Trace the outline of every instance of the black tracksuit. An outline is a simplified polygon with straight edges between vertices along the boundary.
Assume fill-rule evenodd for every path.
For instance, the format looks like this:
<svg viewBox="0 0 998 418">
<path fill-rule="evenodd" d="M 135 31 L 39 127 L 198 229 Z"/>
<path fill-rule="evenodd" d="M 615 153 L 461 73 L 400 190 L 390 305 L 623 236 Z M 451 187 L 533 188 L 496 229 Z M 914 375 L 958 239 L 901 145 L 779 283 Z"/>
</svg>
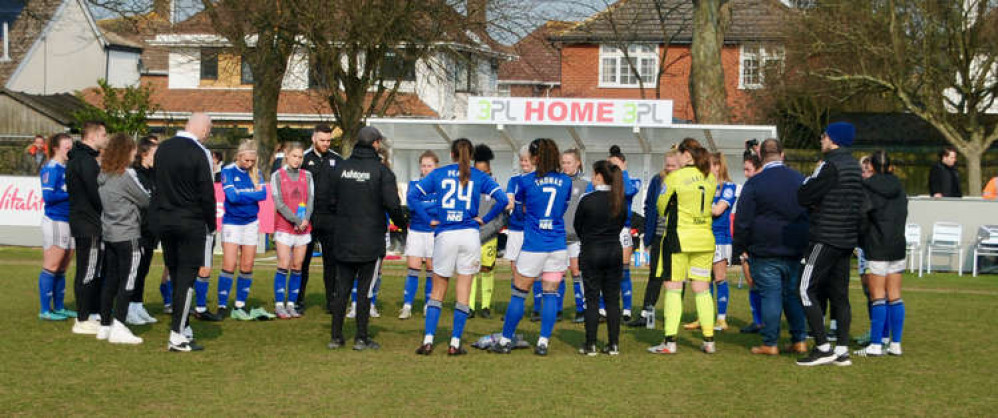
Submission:
<svg viewBox="0 0 998 418">
<path fill-rule="evenodd" d="M 78 320 L 87 320 L 90 314 L 98 313 L 103 276 L 103 245 L 101 237 L 101 217 L 102 209 L 97 180 L 100 170 L 97 160 L 98 151 L 81 142 L 75 142 L 68 154 L 68 161 L 66 165 L 66 186 L 69 197 L 70 212 L 69 223 L 72 235 L 76 243 L 76 271 L 74 281 L 74 290 L 77 300 Z"/>
<path fill-rule="evenodd" d="M 331 307 L 335 288 L 336 266 L 332 251 L 332 238 L 333 234 L 332 219 L 327 207 L 316 207 L 310 220 L 312 227 L 312 238 L 306 248 L 306 254 L 302 264 L 301 285 L 296 306 L 303 310 L 306 297 L 306 288 L 310 275 L 309 268 L 316 243 L 320 244 L 322 250 L 323 264 L 323 279 L 326 297 L 326 309 L 331 311 Z M 317 193 L 315 201 L 326 198 L 318 192 L 326 193 L 322 188 L 329 180 L 336 165 L 344 160 L 340 155 L 330 150 L 323 154 L 318 153 L 313 147 L 304 153 L 302 167 L 311 173 L 314 185 L 314 189 Z"/>
<path fill-rule="evenodd" d="M 343 322 L 353 282 L 357 280 L 357 332 L 355 340 L 368 341 L 368 325 L 370 306 L 369 291 L 377 274 L 377 264 L 386 252 L 384 237 L 387 227 L 385 216 L 386 211 L 397 226 L 404 226 L 404 217 L 394 174 L 381 163 L 378 155 L 372 147 L 357 146 L 350 158 L 336 165 L 329 182 L 323 186 L 322 201 L 316 201 L 317 210 L 321 207 L 333 216 L 334 236 L 332 250 L 337 265 L 336 290 L 333 305 L 331 335 L 333 340 L 343 340 Z"/>
<path fill-rule="evenodd" d="M 809 234 L 809 247 L 805 254 L 806 262 L 800 285 L 801 299 L 811 331 L 817 345 L 825 344 L 827 339 L 824 323 L 823 298 L 828 297 L 833 318 L 838 322 L 838 343 L 848 344 L 851 313 L 848 297 L 848 287 L 850 260 L 853 250 L 858 246 L 858 237 L 861 227 L 861 212 L 865 197 L 862 186 L 860 165 L 845 148 L 828 151 L 812 176 L 806 179 L 798 191 L 798 203 L 807 209 L 810 215 Z"/>
<path fill-rule="evenodd" d="M 862 182 L 869 203 L 865 208 L 863 220 L 863 233 L 860 238 L 860 245 L 867 260 L 874 261 L 893 261 L 902 260 L 906 257 L 907 247 L 905 236 L 905 227 L 908 213 L 907 206 L 907 199 L 903 186 L 898 178 L 892 174 L 876 174 Z"/>
<path fill-rule="evenodd" d="M 130 302 L 142 303 L 144 299 L 144 291 L 145 283 L 151 264 L 155 249 L 158 246 L 159 242 L 155 235 L 149 228 L 148 215 L 148 209 L 143 209 L 142 217 L 141 236 L 139 242 L 139 246 L 141 250 L 141 256 L 138 266 L 135 287 Z M 142 186 L 151 193 L 155 190 L 155 173 L 153 168 L 146 168 L 137 163 L 133 167 Z"/>
<path fill-rule="evenodd" d="M 573 223 L 581 242 L 580 267 L 582 271 L 586 304 L 585 318 L 586 346 L 596 344 L 599 316 L 599 300 L 601 292 L 606 305 L 608 336 L 608 344 L 613 345 L 618 344 L 621 313 L 619 303 L 620 285 L 623 273 L 622 252 L 619 236 L 626 220 L 626 207 L 622 208 L 617 216 L 611 216 L 610 205 L 610 192 L 598 190 L 584 196 L 580 201 Z"/>
<path fill-rule="evenodd" d="M 171 331 L 182 333 L 186 326 L 193 294 L 192 287 L 200 267 L 210 265 L 212 235 L 216 228 L 216 210 L 211 159 L 206 149 L 194 139 L 186 136 L 176 136 L 161 143 L 155 155 L 155 189 L 150 208 L 150 225 L 162 241 L 166 266 L 173 281 L 173 293 L 174 307 L 171 325 Z"/>
</svg>

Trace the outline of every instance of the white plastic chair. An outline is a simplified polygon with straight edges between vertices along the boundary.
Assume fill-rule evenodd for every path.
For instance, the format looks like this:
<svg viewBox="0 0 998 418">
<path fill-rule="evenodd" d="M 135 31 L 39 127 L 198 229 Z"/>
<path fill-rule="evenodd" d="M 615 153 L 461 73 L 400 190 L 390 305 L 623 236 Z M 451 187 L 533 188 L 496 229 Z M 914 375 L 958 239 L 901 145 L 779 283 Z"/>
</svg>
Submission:
<svg viewBox="0 0 998 418">
<path fill-rule="evenodd" d="M 978 231 L 977 241 L 974 248 L 973 271 L 973 277 L 977 277 L 978 273 L 978 261 L 980 256 L 998 256 L 998 225 L 982 225 Z"/>
<path fill-rule="evenodd" d="M 951 222 L 937 222 L 933 224 L 932 236 L 926 246 L 927 251 L 926 272 L 931 275 L 933 253 L 956 255 L 958 256 L 958 275 L 962 277 L 962 271 L 964 256 L 962 250 L 962 224 Z"/>
<path fill-rule="evenodd" d="M 922 251 L 921 226 L 915 223 L 907 223 L 905 229 L 906 250 L 908 262 L 908 271 L 911 272 L 916 268 L 916 261 L 918 276 L 922 278 L 923 272 L 924 256 Z"/>
</svg>

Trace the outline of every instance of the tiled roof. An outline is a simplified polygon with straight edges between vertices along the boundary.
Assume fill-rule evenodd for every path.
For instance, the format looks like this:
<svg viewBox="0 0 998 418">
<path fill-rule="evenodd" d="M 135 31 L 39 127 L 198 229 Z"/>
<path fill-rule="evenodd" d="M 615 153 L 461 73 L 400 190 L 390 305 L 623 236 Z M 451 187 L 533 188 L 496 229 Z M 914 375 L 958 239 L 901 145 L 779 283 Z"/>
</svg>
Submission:
<svg viewBox="0 0 998 418">
<path fill-rule="evenodd" d="M 252 114 L 252 91 L 248 89 L 168 89 L 166 76 L 144 76 L 141 81 L 152 88 L 151 100 L 160 112 L 194 112 Z M 278 106 L 278 115 L 300 114 L 333 115 L 332 111 L 324 97 L 314 91 L 282 91 Z M 438 115 L 414 94 L 399 93 L 385 116 L 396 117 L 437 117 Z M 83 92 L 83 98 L 89 103 L 99 106 L 99 97 L 94 87 Z M 367 98 L 369 104 L 371 96 Z"/>
<path fill-rule="evenodd" d="M 561 82 L 561 57 L 559 51 L 551 44 L 549 37 L 573 26 L 574 22 L 549 21 L 532 32 L 512 46 L 512 52 L 518 55 L 518 59 L 501 63 L 499 70 L 499 81 Z"/>
<path fill-rule="evenodd" d="M 629 41 L 646 42 L 663 41 L 662 25 L 656 4 L 663 4 L 665 30 L 669 35 L 676 34 L 673 43 L 689 43 L 692 39 L 693 2 L 686 0 L 620 0 L 604 10 L 592 16 L 576 26 L 552 37 L 553 40 L 569 43 L 582 43 L 597 42 L 616 39 Z M 780 28 L 781 14 L 786 11 L 786 7 L 776 0 L 730 0 L 732 17 L 730 26 L 725 35 L 725 41 L 731 43 L 778 40 L 782 37 Z"/>
<path fill-rule="evenodd" d="M 21 0 L 28 2 L 8 32 L 10 37 L 9 48 L 10 61 L 0 61 L 0 86 L 6 84 L 37 39 L 41 35 L 48 23 L 65 0 Z"/>
</svg>

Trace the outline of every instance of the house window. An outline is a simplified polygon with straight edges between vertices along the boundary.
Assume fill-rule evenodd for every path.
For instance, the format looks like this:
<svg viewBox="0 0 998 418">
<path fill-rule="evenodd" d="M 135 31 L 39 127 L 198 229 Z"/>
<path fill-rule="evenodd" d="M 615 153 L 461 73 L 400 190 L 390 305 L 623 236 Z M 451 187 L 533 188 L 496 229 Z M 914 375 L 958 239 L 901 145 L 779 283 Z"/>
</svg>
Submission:
<svg viewBox="0 0 998 418">
<path fill-rule="evenodd" d="M 200 80 L 218 80 L 218 73 L 219 55 L 217 49 L 207 48 L 201 48 L 200 75 Z"/>
<path fill-rule="evenodd" d="M 739 89 L 755 89 L 762 88 L 764 84 L 765 72 L 769 69 L 773 68 L 778 70 L 782 69 L 784 58 L 784 50 L 780 47 L 772 47 L 768 48 L 756 46 L 747 46 L 743 45 L 741 49 Z"/>
<path fill-rule="evenodd" d="M 242 85 L 253 84 L 254 81 L 252 70 L 248 59 L 244 55 L 239 62 L 241 62 L 240 66 L 241 72 L 240 81 Z"/>
<path fill-rule="evenodd" d="M 600 48 L 599 87 L 640 87 L 639 81 L 647 86 L 653 83 L 658 71 L 658 64 L 657 45 L 632 45 L 628 46 L 626 55 L 621 48 L 602 44 Z"/>
<path fill-rule="evenodd" d="M 383 60 L 379 69 L 379 73 L 382 79 L 388 81 L 392 81 L 396 80 L 403 81 L 416 81 L 415 66 L 415 62 L 400 55 L 394 51 L 388 51 L 385 55 Z"/>
<path fill-rule="evenodd" d="M 477 62 L 469 55 L 462 55 L 456 59 L 454 79 L 456 84 L 455 88 L 455 92 L 474 93 L 477 91 Z"/>
</svg>

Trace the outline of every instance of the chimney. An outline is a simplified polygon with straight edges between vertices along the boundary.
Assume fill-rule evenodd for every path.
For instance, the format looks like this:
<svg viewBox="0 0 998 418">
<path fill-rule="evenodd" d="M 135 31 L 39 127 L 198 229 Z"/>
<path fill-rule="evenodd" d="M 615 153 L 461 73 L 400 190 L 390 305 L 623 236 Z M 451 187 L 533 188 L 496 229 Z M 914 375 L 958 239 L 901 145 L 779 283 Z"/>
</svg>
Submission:
<svg viewBox="0 0 998 418">
<path fill-rule="evenodd" d="M 469 29 L 476 33 L 482 34 L 486 32 L 487 28 L 487 12 L 488 0 L 467 0 L 467 16 Z"/>
<path fill-rule="evenodd" d="M 176 7 L 174 0 L 153 0 L 153 11 L 158 18 L 168 21 L 171 25 L 175 23 Z"/>
</svg>

